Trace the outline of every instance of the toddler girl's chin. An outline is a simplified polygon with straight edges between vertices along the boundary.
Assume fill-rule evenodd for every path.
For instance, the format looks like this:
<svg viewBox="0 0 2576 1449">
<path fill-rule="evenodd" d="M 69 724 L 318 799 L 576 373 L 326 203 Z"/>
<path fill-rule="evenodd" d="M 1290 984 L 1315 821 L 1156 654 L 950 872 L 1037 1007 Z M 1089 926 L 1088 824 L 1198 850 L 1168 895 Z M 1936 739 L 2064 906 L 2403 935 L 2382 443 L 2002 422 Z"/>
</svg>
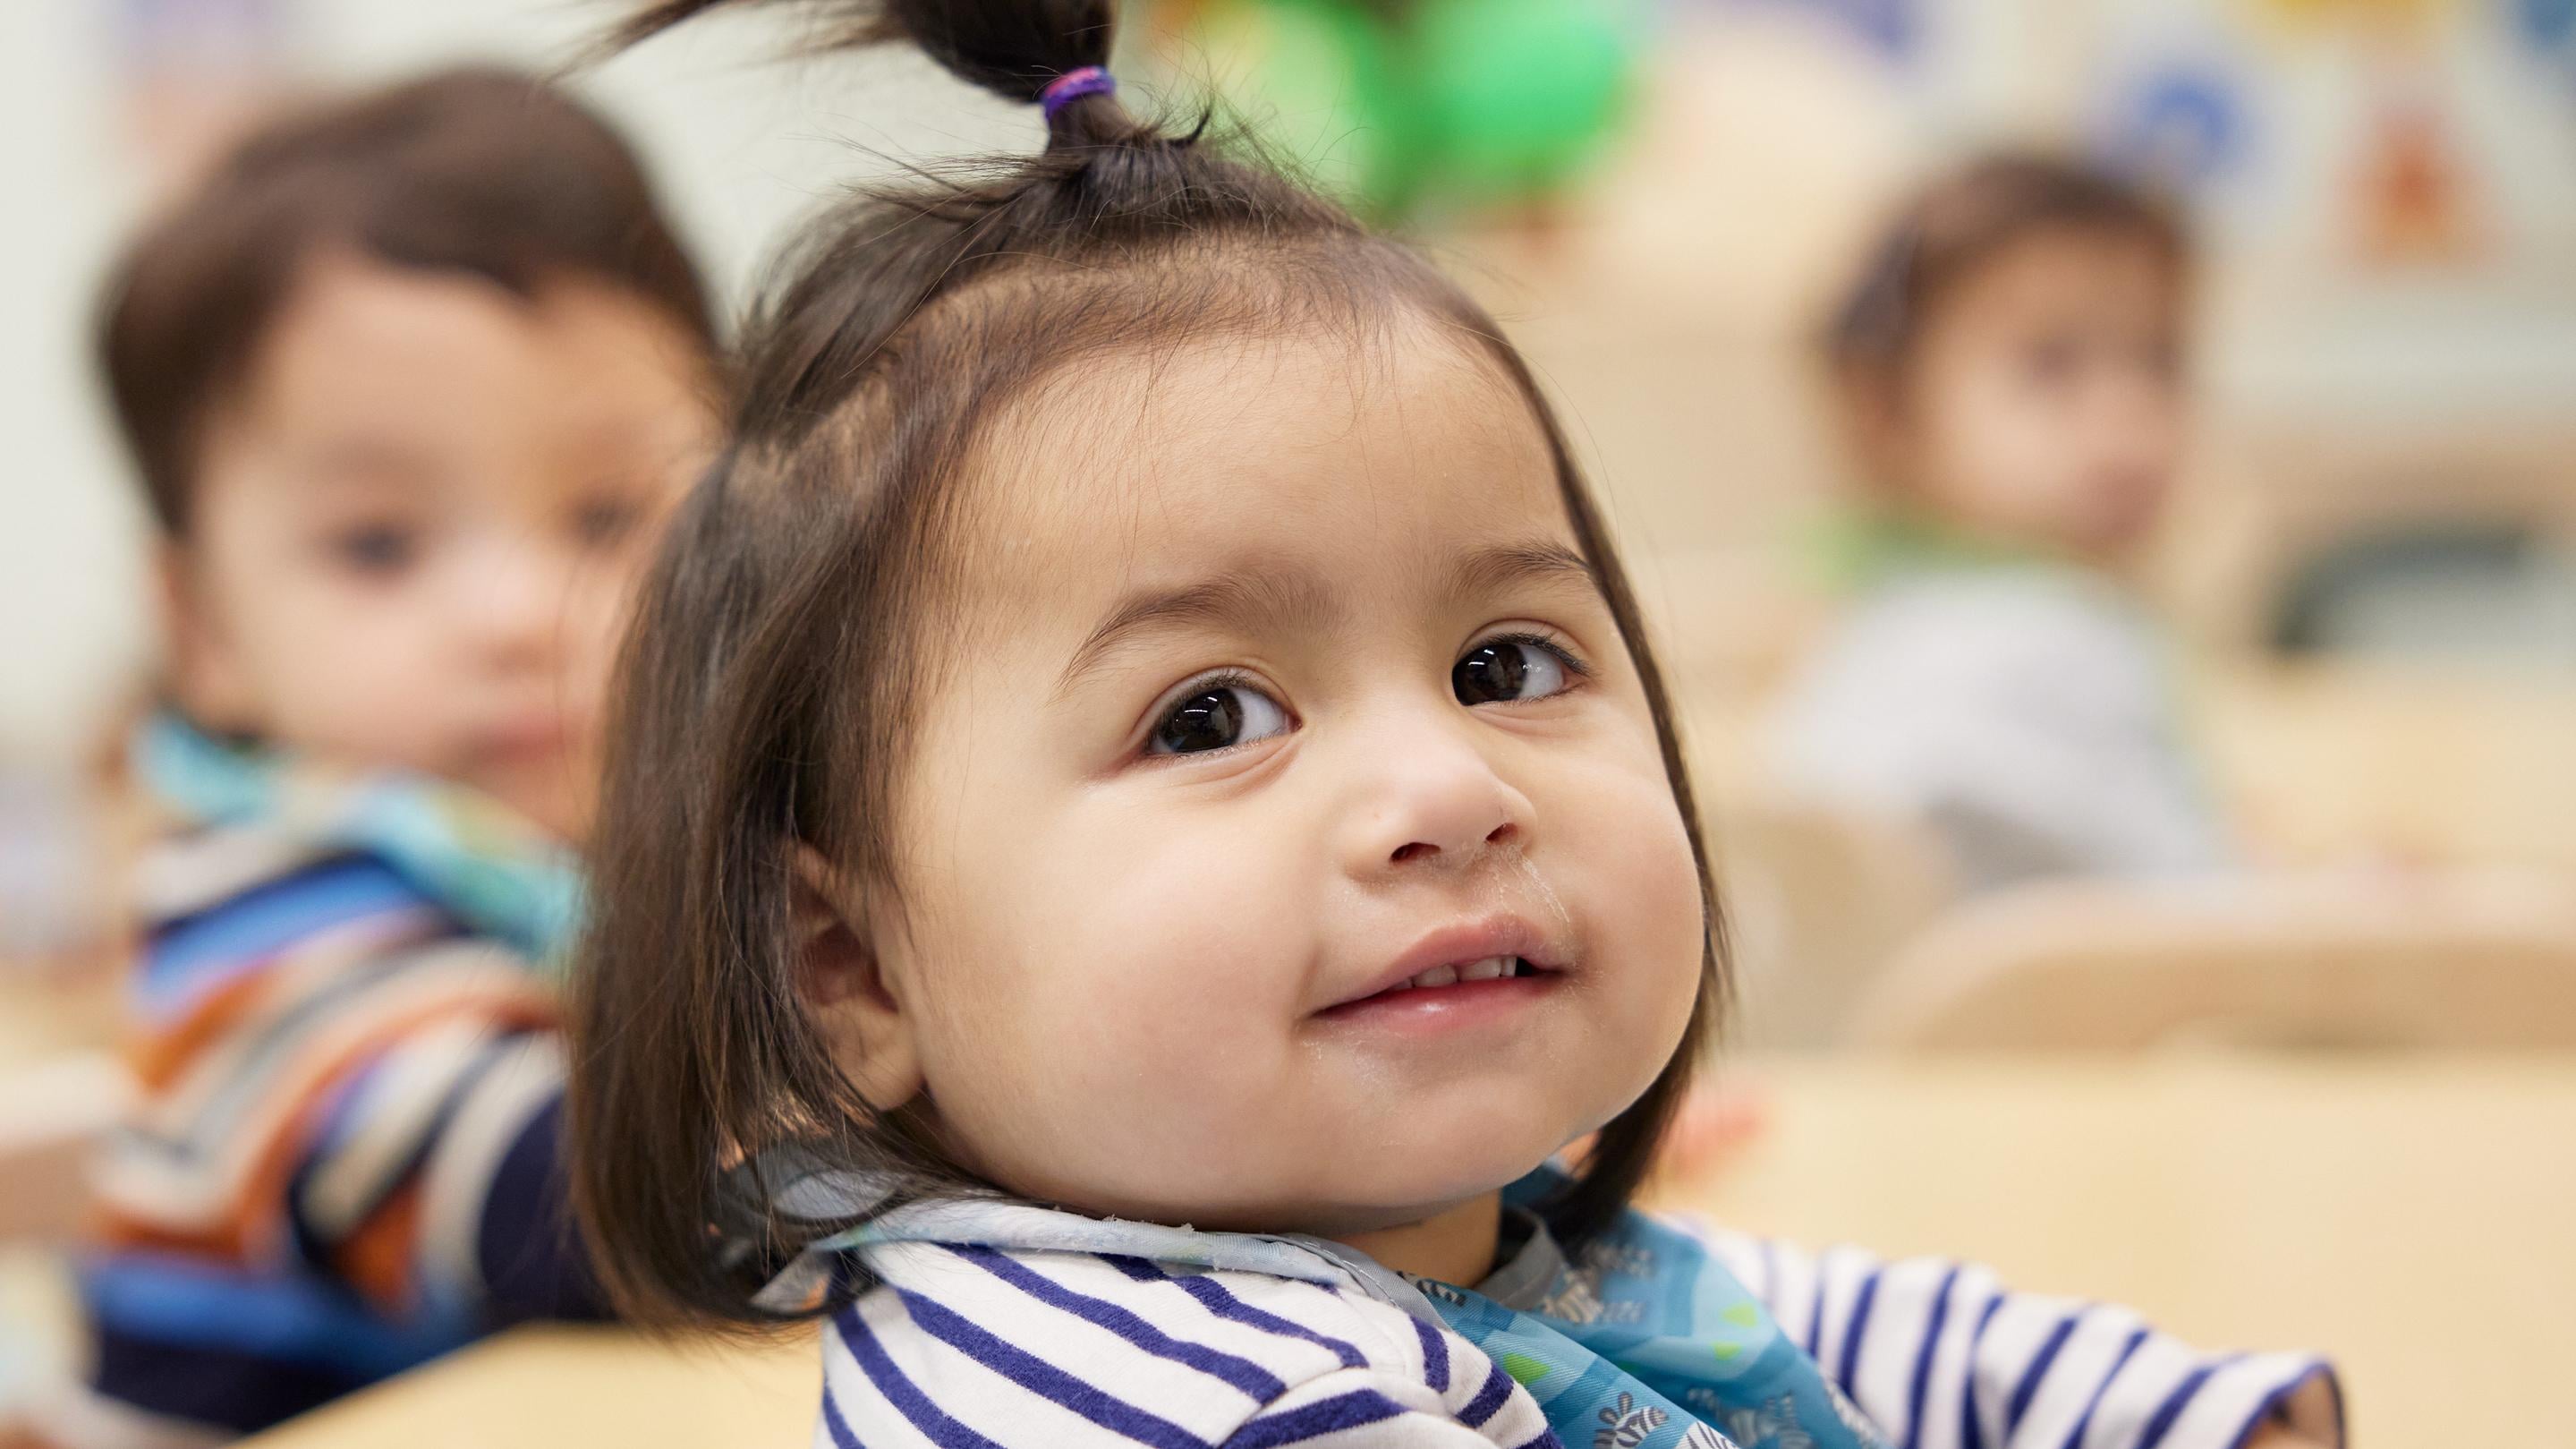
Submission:
<svg viewBox="0 0 2576 1449">
<path fill-rule="evenodd" d="M 1328 1237 L 1358 1232 L 1375 1232 L 1406 1226 L 1494 1195 L 1550 1162 L 1550 1153 L 1534 1155 L 1484 1159 L 1436 1174 L 1417 1174 L 1406 1180 L 1377 1185 L 1375 1192 L 1352 1192 L 1344 1202 L 1317 1209 L 1314 1215 L 1320 1224 L 1304 1230 Z"/>
</svg>

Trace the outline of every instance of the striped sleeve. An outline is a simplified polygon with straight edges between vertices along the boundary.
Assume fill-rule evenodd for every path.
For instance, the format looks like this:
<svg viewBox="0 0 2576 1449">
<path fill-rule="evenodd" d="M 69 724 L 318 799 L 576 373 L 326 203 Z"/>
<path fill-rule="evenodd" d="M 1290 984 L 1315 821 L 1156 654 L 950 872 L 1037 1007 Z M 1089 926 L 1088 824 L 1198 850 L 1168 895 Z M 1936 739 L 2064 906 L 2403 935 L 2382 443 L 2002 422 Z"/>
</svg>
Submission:
<svg viewBox="0 0 2576 1449">
<path fill-rule="evenodd" d="M 1816 1255 L 1782 1243 L 1733 1234 L 1699 1231 L 1721 1262 L 1771 1308 L 1783 1331 L 1811 1351 L 1828 1375 L 1903 1449 L 2233 1449 L 2275 1424 L 2327 1445 L 2344 1443 L 2340 1391 L 2329 1366 L 2305 1354 L 2203 1354 L 2154 1329 L 2129 1309 L 2005 1290 L 1985 1268 L 1927 1257 L 1891 1263 L 1847 1247 Z"/>
</svg>

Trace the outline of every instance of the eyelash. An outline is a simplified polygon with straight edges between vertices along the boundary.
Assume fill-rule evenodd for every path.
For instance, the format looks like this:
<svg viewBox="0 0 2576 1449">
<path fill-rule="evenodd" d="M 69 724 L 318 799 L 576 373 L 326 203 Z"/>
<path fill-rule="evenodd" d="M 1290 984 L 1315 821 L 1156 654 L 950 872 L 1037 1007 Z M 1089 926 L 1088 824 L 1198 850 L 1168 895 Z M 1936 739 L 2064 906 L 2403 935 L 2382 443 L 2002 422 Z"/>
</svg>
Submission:
<svg viewBox="0 0 2576 1449">
<path fill-rule="evenodd" d="M 1467 647 L 1469 651 L 1498 644 L 1515 643 L 1541 649 L 1554 656 L 1566 669 L 1571 680 L 1590 681 L 1594 672 L 1590 664 L 1559 639 L 1533 631 L 1522 630 L 1485 636 L 1476 640 Z"/>
<path fill-rule="evenodd" d="M 1270 691 L 1251 672 L 1235 667 L 1226 667 L 1190 679 L 1168 692 L 1151 716 L 1158 722 L 1179 705 L 1200 695 L 1226 689 L 1243 689 L 1270 695 Z"/>
</svg>

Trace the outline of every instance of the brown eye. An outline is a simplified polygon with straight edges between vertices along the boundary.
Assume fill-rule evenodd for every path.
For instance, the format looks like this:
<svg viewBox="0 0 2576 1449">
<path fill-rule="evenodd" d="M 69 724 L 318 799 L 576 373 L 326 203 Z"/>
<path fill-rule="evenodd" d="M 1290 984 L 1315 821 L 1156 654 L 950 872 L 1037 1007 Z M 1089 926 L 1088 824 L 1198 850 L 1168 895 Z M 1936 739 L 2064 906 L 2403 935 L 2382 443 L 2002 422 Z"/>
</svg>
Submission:
<svg viewBox="0 0 2576 1449">
<path fill-rule="evenodd" d="M 1275 701 L 1247 684 L 1216 682 L 1191 691 L 1161 717 L 1148 744 L 1148 753 L 1167 755 L 1206 753 L 1256 741 L 1286 732 L 1289 723 L 1286 711 Z"/>
<path fill-rule="evenodd" d="M 1549 697 L 1566 689 L 1575 671 L 1568 656 L 1552 646 L 1534 639 L 1493 639 L 1470 650 L 1452 669 L 1453 692 L 1460 702 L 1470 706 Z"/>
</svg>

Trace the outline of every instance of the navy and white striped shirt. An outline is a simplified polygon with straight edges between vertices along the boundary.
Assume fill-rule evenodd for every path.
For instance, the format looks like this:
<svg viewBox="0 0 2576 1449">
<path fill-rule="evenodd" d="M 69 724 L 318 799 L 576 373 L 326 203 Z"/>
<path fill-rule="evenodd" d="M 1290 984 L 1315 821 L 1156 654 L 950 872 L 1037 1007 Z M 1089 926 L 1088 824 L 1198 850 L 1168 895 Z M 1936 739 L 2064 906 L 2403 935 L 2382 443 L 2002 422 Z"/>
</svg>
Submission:
<svg viewBox="0 0 2576 1449">
<path fill-rule="evenodd" d="M 828 1449 L 1089 1449 L 1149 1444 L 1164 1449 L 1529 1449 L 1560 1444 L 1529 1392 L 1441 1318 L 1405 1280 L 1335 1244 L 1104 1222 L 1029 1207 L 949 1205 L 894 1214 L 865 1231 L 857 1251 L 877 1283 L 825 1333 L 825 1404 L 815 1443 Z M 1895 1445 L 1928 1449 L 2232 1449 L 2275 1420 L 2329 1445 L 2342 1441 L 2340 1395 L 2329 1368 L 2304 1354 L 2203 1354 L 2149 1328 L 2131 1310 L 2005 1291 L 1985 1269 L 1931 1258 L 1889 1263 L 1847 1247 L 1819 1255 L 1739 1234 L 1694 1233 Z M 1483 1287 L 1509 1308 L 1567 1318 L 1583 1313 L 1582 1269 L 1568 1267 L 1543 1228 L 1524 1225 L 1525 1242 Z"/>
</svg>

